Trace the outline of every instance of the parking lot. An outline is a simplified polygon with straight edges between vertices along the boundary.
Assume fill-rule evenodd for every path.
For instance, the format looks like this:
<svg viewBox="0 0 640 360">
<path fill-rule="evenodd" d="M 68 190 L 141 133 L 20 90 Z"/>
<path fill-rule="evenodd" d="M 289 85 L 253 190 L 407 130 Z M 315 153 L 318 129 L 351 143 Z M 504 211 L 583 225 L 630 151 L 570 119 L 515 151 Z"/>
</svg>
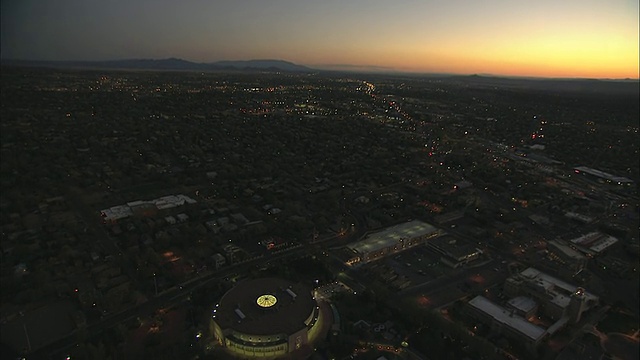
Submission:
<svg viewBox="0 0 640 360">
<path fill-rule="evenodd" d="M 453 269 L 445 265 L 440 262 L 440 256 L 432 252 L 425 247 L 421 246 L 401 253 L 397 255 L 385 259 L 385 263 L 392 268 L 399 274 L 404 275 L 410 279 L 413 285 L 429 281 L 451 273 Z"/>
</svg>

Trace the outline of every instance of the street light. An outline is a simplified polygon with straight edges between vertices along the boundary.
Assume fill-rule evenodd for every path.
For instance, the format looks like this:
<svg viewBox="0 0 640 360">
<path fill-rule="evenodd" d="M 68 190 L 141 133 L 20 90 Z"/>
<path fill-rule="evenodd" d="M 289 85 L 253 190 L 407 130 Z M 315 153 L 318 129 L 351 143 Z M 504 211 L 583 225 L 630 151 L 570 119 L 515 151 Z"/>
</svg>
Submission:
<svg viewBox="0 0 640 360">
<path fill-rule="evenodd" d="M 157 282 L 156 276 L 156 273 L 153 273 L 154 279 L 155 294 L 157 297 L 158 293 Z"/>
</svg>

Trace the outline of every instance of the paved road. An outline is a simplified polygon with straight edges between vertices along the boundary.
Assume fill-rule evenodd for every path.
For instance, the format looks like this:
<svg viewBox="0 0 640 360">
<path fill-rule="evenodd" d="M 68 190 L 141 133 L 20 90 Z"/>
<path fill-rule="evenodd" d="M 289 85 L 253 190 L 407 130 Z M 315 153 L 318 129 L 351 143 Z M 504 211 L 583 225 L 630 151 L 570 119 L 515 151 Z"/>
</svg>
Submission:
<svg viewBox="0 0 640 360">
<path fill-rule="evenodd" d="M 345 236 L 337 236 L 318 242 L 291 249 L 287 249 L 279 253 L 256 258 L 246 262 L 233 265 L 217 271 L 209 271 L 202 273 L 199 277 L 181 285 L 163 292 L 141 304 L 104 318 L 98 322 L 88 325 L 85 330 L 86 339 L 90 339 L 102 333 L 106 330 L 131 318 L 153 314 L 158 308 L 167 307 L 184 302 L 192 291 L 211 282 L 218 281 L 227 276 L 236 272 L 244 270 L 252 266 L 259 266 L 271 261 L 296 256 L 303 256 L 307 254 L 316 254 L 337 245 L 343 245 L 358 239 L 365 234 L 363 215 L 349 209 L 344 209 L 355 219 L 356 231 Z M 95 215 L 80 199 L 78 194 L 70 193 L 69 198 L 73 208 L 82 215 L 86 223 L 94 229 L 105 249 L 121 262 L 126 263 L 126 259 L 120 256 L 120 251 L 102 226 L 98 223 L 99 219 Z M 409 296 L 413 294 L 439 291 L 470 276 L 471 274 L 481 272 L 496 266 L 492 261 L 480 267 L 465 269 L 454 274 L 406 289 L 397 295 L 402 296 Z M 79 331 L 75 331 L 62 338 L 41 348 L 29 355 L 28 359 L 62 359 L 67 351 L 79 341 Z M 128 274 L 133 270 L 130 264 L 122 264 Z M 361 275 L 356 271 L 354 275 Z M 130 274 L 131 279 L 135 278 Z"/>
<path fill-rule="evenodd" d="M 492 268 L 496 267 L 496 260 L 492 260 L 478 267 L 468 268 L 462 269 L 452 274 L 443 276 L 433 280 L 406 288 L 396 293 L 396 297 L 406 297 L 419 294 L 427 294 L 433 291 L 459 283 L 468 278 L 474 274 L 481 273 L 488 271 L 493 271 Z M 508 274 L 502 272 L 497 274 L 492 282 L 503 281 L 507 278 Z M 489 283 L 485 287 L 490 285 Z"/>
<path fill-rule="evenodd" d="M 114 241 L 109 235 L 106 229 L 102 226 L 98 211 L 91 209 L 83 202 L 81 192 L 76 189 L 69 189 L 66 194 L 68 204 L 73 211 L 81 216 L 86 226 L 92 230 L 91 240 L 99 242 L 101 246 L 115 261 L 125 272 L 136 288 L 140 288 L 134 267 L 131 262 L 126 259 Z"/>
<path fill-rule="evenodd" d="M 191 292 L 212 282 L 219 281 L 225 277 L 242 270 L 271 261 L 275 261 L 290 257 L 303 255 L 308 251 L 307 247 L 299 247 L 276 254 L 253 259 L 249 261 L 233 265 L 215 272 L 208 272 L 186 283 L 163 292 L 145 302 L 104 318 L 96 323 L 86 326 L 86 338 L 89 339 L 100 334 L 106 330 L 137 316 L 143 316 L 152 314 L 159 308 L 167 307 L 185 302 Z M 66 352 L 79 341 L 77 330 L 64 337 L 39 349 L 28 355 L 28 359 L 63 359 Z"/>
<path fill-rule="evenodd" d="M 137 316 L 151 315 L 159 308 L 167 307 L 184 302 L 192 291 L 213 282 L 218 281 L 230 275 L 254 266 L 261 266 L 268 262 L 277 261 L 286 258 L 316 254 L 329 247 L 347 243 L 356 239 L 365 232 L 360 225 L 355 232 L 343 237 L 333 237 L 321 242 L 310 244 L 303 244 L 299 247 L 286 249 L 281 252 L 260 257 L 241 263 L 235 264 L 216 271 L 204 271 L 200 276 L 178 286 L 169 289 L 143 303 L 102 319 L 98 322 L 86 326 L 86 338 L 89 339 L 100 334 L 106 330 Z M 66 352 L 79 341 L 78 331 L 77 330 L 29 354 L 28 359 L 64 359 Z"/>
<path fill-rule="evenodd" d="M 192 291 L 211 282 L 219 280 L 231 274 L 256 265 L 261 265 L 267 262 L 293 256 L 316 253 L 331 246 L 348 243 L 361 236 L 365 232 L 359 218 L 355 216 L 356 220 L 356 232 L 342 237 L 332 237 L 313 244 L 305 244 L 301 247 L 285 250 L 276 254 L 271 254 L 239 264 L 233 265 L 217 271 L 210 271 L 202 273 L 199 277 L 177 287 L 172 288 L 150 299 L 144 303 L 106 317 L 95 323 L 90 324 L 82 331 L 76 330 L 28 355 L 28 359 L 48 359 L 65 358 L 64 351 L 67 351 L 79 341 L 81 331 L 89 339 L 120 323 L 137 316 L 144 316 L 152 314 L 159 308 L 184 302 Z M 122 267 L 132 281 L 136 284 L 138 280 L 133 266 L 123 255 L 121 251 L 102 225 L 96 210 L 88 207 L 82 199 L 82 195 L 78 190 L 71 189 L 65 194 L 71 210 L 80 215 L 86 226 L 92 230 L 93 237 L 108 254 L 112 256 L 116 263 Z"/>
</svg>

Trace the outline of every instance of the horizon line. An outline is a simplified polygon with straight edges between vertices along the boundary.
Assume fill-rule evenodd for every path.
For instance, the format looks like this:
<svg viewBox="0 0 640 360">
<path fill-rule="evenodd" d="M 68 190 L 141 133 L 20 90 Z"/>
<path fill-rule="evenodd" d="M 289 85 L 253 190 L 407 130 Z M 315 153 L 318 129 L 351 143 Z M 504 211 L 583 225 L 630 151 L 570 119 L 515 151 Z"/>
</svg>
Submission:
<svg viewBox="0 0 640 360">
<path fill-rule="evenodd" d="M 68 63 L 77 62 L 92 63 L 145 60 L 150 61 L 179 60 L 198 65 L 212 65 L 218 62 L 240 62 L 263 61 L 280 61 L 299 66 L 307 67 L 311 70 L 329 72 L 346 72 L 366 74 L 406 75 L 439 76 L 473 76 L 488 77 L 550 80 L 590 80 L 613 81 L 640 81 L 640 78 L 632 78 L 628 77 L 622 78 L 600 77 L 562 76 L 559 77 L 531 75 L 517 75 L 486 73 L 433 72 L 417 70 L 404 70 L 388 66 L 378 65 L 336 64 L 310 64 L 298 63 L 293 61 L 275 58 L 261 58 L 242 60 L 228 60 L 230 59 L 207 61 L 195 61 L 173 56 L 159 58 L 152 58 L 136 57 L 105 60 L 39 60 L 29 59 L 7 58 L 0 57 L 0 63 L 7 61 L 9 62 L 54 63 Z"/>
</svg>

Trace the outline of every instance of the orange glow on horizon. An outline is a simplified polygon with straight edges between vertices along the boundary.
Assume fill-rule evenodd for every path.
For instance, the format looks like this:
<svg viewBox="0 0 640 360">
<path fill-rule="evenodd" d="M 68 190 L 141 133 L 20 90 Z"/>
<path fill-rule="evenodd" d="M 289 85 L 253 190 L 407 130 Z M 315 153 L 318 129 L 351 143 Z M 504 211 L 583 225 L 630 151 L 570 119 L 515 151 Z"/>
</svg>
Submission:
<svg viewBox="0 0 640 360">
<path fill-rule="evenodd" d="M 158 0 L 152 11 L 137 2 L 97 2 L 77 7 L 79 0 L 65 0 L 53 7 L 46 2 L 30 1 L 2 2 L 2 58 L 32 60 L 105 60 L 147 58 L 160 59 L 174 57 L 205 63 L 225 60 L 280 59 L 320 69 L 502 75 L 508 76 L 614 78 L 639 78 L 639 4 L 637 0 L 540 0 L 527 2 L 507 0 L 468 1 L 464 0 L 426 0 L 397 3 L 381 0 L 321 1 L 280 0 L 273 2 L 255 1 L 249 6 L 243 1 L 189 1 L 184 4 L 166 0 Z"/>
<path fill-rule="evenodd" d="M 446 73 L 469 74 L 476 73 L 515 76 L 545 77 L 635 79 L 639 79 L 639 51 L 638 42 L 632 39 L 633 44 L 617 39 L 601 39 L 597 45 L 592 41 L 568 38 L 564 39 L 557 38 L 548 41 L 541 39 L 523 44 L 515 44 L 503 46 L 499 44 L 485 44 L 471 48 L 467 47 L 453 47 L 431 51 L 424 47 L 402 48 L 394 47 L 374 52 L 371 61 L 363 61 L 362 54 L 343 53 L 345 59 L 340 62 L 361 65 L 365 71 L 369 66 L 375 70 L 385 70 L 406 72 Z"/>
<path fill-rule="evenodd" d="M 382 35 L 373 43 L 357 42 L 348 46 L 334 45 L 340 60 L 325 59 L 336 63 L 366 65 L 403 72 L 421 72 L 471 74 L 476 73 L 515 76 L 545 77 L 639 79 L 639 39 L 637 18 L 608 19 L 609 24 L 603 25 L 601 19 L 593 14 L 574 15 L 566 18 L 551 14 L 539 14 L 520 22 L 515 19 L 504 19 L 498 24 L 487 24 L 477 20 L 466 23 L 460 23 L 449 31 L 433 33 L 434 28 L 416 29 L 409 34 Z M 322 53 L 314 54 L 315 64 Z"/>
</svg>

